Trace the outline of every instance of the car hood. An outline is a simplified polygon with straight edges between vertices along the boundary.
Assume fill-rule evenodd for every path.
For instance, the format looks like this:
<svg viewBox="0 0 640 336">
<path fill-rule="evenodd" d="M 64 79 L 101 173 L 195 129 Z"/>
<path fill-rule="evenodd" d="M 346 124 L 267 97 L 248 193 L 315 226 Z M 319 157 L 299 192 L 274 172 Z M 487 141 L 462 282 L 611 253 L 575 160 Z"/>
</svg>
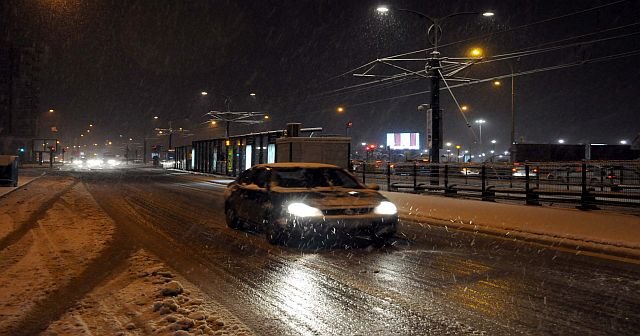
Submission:
<svg viewBox="0 0 640 336">
<path fill-rule="evenodd" d="M 315 188 L 311 189 L 301 188 L 273 188 L 272 192 L 284 202 L 303 202 L 308 205 L 322 209 L 341 208 L 375 207 L 382 201 L 387 199 L 374 190 L 366 189 L 340 188 Z"/>
</svg>

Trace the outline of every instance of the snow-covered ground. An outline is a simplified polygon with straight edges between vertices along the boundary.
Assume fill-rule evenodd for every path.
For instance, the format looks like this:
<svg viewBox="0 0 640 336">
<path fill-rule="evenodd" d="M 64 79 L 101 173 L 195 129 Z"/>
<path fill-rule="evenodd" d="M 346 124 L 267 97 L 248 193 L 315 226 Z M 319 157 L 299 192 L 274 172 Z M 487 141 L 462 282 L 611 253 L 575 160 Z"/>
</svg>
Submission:
<svg viewBox="0 0 640 336">
<path fill-rule="evenodd" d="M 60 319 L 50 325 L 43 335 L 216 335 L 252 335 L 249 329 L 223 307 L 204 295 L 193 285 L 182 278 L 146 251 L 140 250 L 128 259 L 128 267 L 93 291 Z"/>
<path fill-rule="evenodd" d="M 40 324 L 45 318 L 45 327 L 49 318 L 53 318 L 47 329 L 32 332 L 49 335 L 252 335 L 251 331 L 221 305 L 203 293 L 152 255 L 143 250 L 134 251 L 119 264 L 107 263 L 99 275 L 88 274 L 97 260 L 111 248 L 116 230 L 114 222 L 106 215 L 83 185 L 72 178 L 40 178 L 0 199 L 0 323 L 0 335 L 13 335 L 17 327 L 20 334 L 33 334 L 24 330 L 34 321 Z M 82 287 L 85 278 L 98 278 L 96 286 L 91 287 L 86 295 L 80 297 L 80 302 L 61 315 L 54 306 L 64 305 L 65 299 L 78 296 L 75 286 Z"/>
<path fill-rule="evenodd" d="M 444 197 L 393 192 L 381 192 L 398 206 L 402 218 L 425 224 L 435 224 L 510 237 L 518 237 L 536 241 L 542 241 L 574 248 L 631 257 L 640 257 L 640 217 L 606 211 L 585 211 L 573 209 L 507 204 Z"/>
</svg>

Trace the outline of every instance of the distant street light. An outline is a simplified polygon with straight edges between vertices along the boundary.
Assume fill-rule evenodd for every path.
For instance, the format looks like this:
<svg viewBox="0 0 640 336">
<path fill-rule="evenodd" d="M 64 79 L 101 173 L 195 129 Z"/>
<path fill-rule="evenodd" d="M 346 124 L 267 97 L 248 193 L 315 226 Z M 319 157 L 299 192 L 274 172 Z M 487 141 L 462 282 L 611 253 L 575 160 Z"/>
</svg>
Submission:
<svg viewBox="0 0 640 336">
<path fill-rule="evenodd" d="M 157 120 L 158 118 L 158 116 L 154 116 L 153 119 Z"/>
<path fill-rule="evenodd" d="M 625 145 L 629 142 L 626 140 L 621 140 L 618 142 L 622 145 Z"/>
<path fill-rule="evenodd" d="M 344 107 L 340 106 L 338 107 L 337 107 L 336 111 L 339 113 L 341 113 L 345 111 Z"/>
<path fill-rule="evenodd" d="M 565 142 L 565 140 L 563 139 L 559 139 L 558 142 L 560 144 L 564 144 Z"/>
<path fill-rule="evenodd" d="M 482 144 L 482 125 L 486 123 L 487 122 L 483 119 L 479 119 L 475 120 L 475 123 L 479 125 L 479 144 Z"/>
<path fill-rule="evenodd" d="M 469 109 L 468 106 L 464 105 L 462 105 L 461 108 L 462 111 L 467 111 Z"/>
<path fill-rule="evenodd" d="M 202 90 L 201 95 L 204 96 L 208 95 L 208 92 L 204 91 L 203 92 Z"/>
<path fill-rule="evenodd" d="M 55 110 L 53 109 L 49 109 L 48 112 L 51 113 L 55 112 Z"/>
<path fill-rule="evenodd" d="M 248 95 L 255 97 L 256 95 L 256 93 L 253 93 L 253 92 Z"/>
</svg>

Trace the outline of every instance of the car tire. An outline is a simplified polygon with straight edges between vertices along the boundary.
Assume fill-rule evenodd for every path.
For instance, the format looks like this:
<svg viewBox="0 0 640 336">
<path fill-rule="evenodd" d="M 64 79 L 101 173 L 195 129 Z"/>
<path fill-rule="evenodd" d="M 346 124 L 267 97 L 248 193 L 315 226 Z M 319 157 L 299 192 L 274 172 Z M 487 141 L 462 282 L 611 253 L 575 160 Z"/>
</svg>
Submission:
<svg viewBox="0 0 640 336">
<path fill-rule="evenodd" d="M 241 223 L 237 216 L 236 212 L 229 204 L 225 204 L 225 215 L 226 223 L 229 228 L 236 229 L 240 229 L 241 227 Z"/>
<path fill-rule="evenodd" d="M 393 235 L 394 234 L 389 233 L 385 233 L 387 234 L 377 235 L 373 235 L 371 239 L 372 241 L 372 245 L 375 247 L 383 247 L 386 245 Z"/>
<path fill-rule="evenodd" d="M 269 218 L 266 228 L 265 232 L 266 238 L 269 243 L 273 245 L 280 245 L 286 243 L 287 234 L 281 227 L 280 229 L 276 223 L 275 225 L 275 219 Z"/>
</svg>

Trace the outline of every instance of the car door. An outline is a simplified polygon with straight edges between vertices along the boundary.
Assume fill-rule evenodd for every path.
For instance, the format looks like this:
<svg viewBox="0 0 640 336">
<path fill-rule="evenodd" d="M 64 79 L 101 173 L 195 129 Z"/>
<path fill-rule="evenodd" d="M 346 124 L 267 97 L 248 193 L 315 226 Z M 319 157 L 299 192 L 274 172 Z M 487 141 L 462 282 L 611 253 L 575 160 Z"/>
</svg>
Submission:
<svg viewBox="0 0 640 336">
<path fill-rule="evenodd" d="M 257 225 L 261 226 L 264 219 L 267 218 L 270 208 L 269 187 L 271 175 L 269 170 L 265 168 L 256 168 L 254 173 L 251 177 L 251 184 L 246 187 L 246 203 L 249 207 L 248 212 L 248 220 Z"/>
<path fill-rule="evenodd" d="M 236 212 L 237 216 L 246 221 L 250 220 L 251 208 L 250 200 L 249 198 L 253 175 L 256 174 L 252 168 L 241 173 L 238 178 L 234 190 L 233 190 L 229 200 L 230 204 L 232 204 Z"/>
</svg>

